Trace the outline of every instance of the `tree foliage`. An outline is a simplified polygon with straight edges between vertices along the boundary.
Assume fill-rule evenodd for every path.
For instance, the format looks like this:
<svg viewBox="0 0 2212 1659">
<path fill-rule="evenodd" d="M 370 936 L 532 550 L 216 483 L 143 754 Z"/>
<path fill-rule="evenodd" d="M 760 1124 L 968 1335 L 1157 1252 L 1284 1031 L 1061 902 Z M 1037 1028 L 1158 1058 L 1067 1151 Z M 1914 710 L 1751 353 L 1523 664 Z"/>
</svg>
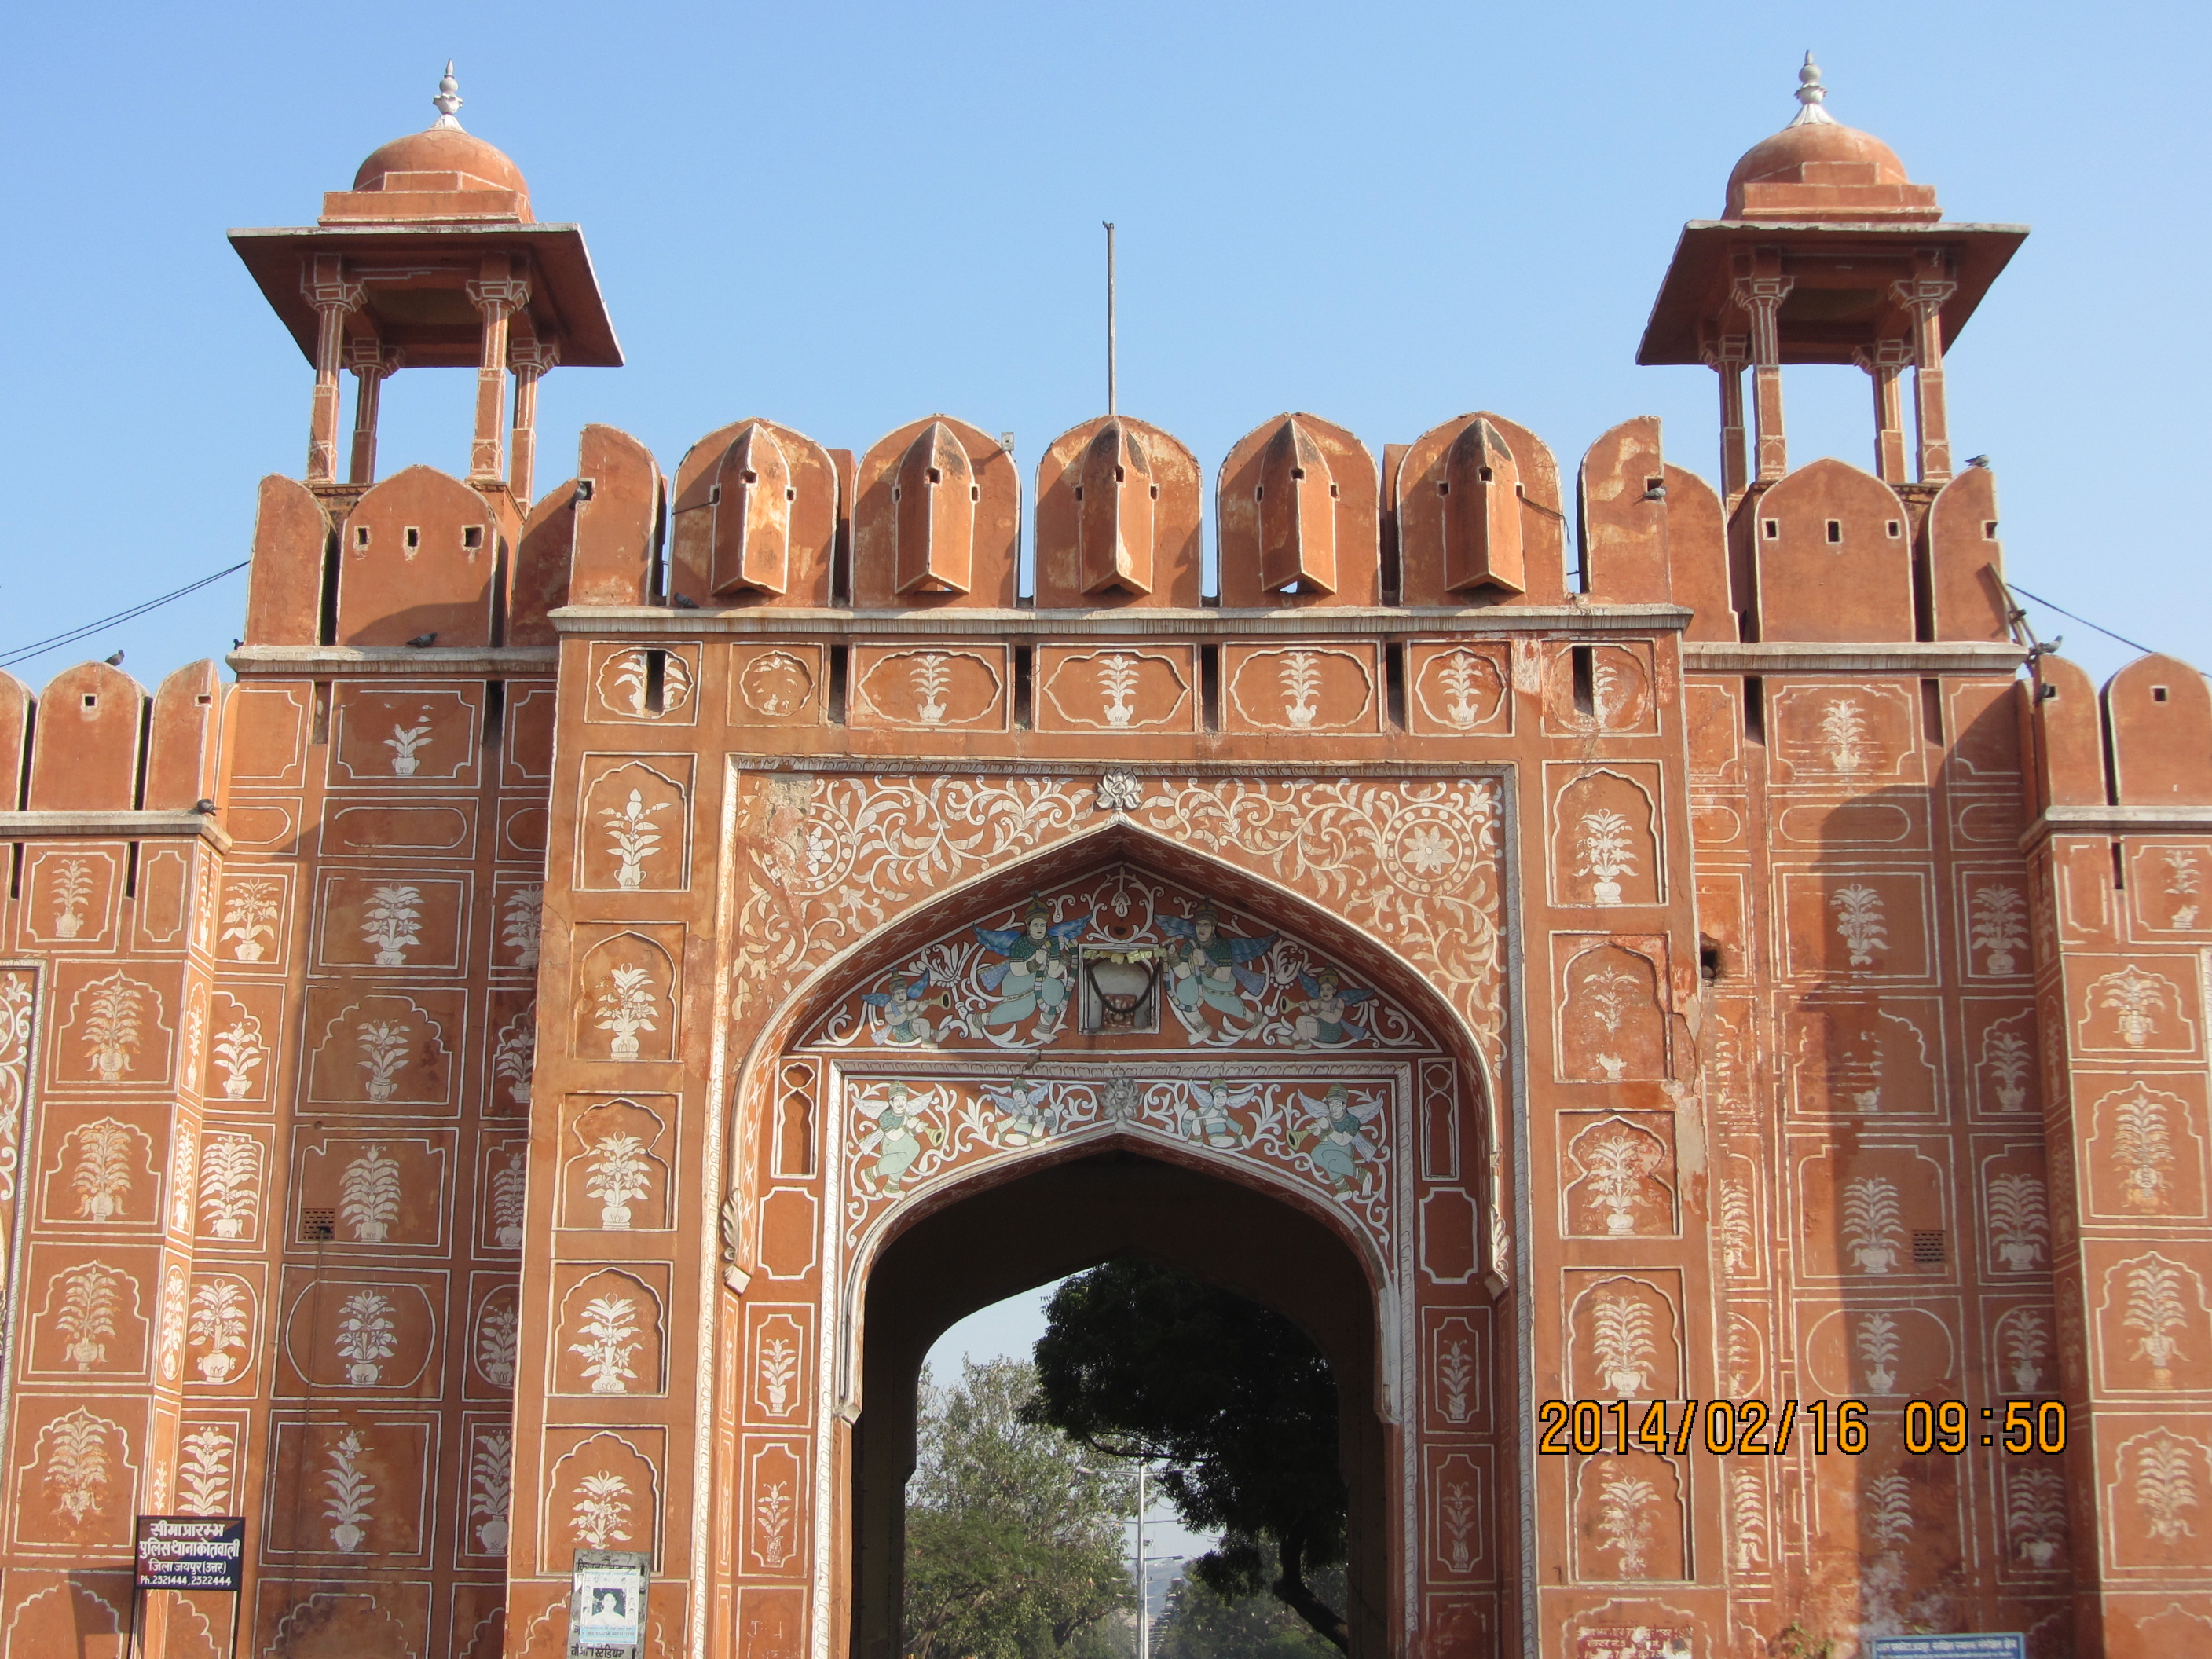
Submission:
<svg viewBox="0 0 2212 1659">
<path fill-rule="evenodd" d="M 908 1485 L 906 1524 L 905 1653 L 912 1659 L 1030 1659 L 1099 1651 L 1103 1621 L 1134 1601 L 1121 1547 L 1121 1517 L 1130 1505 L 1133 1480 L 1118 1470 L 1087 1472 L 1080 1448 L 1050 1427 L 1024 1419 L 1019 1408 L 1036 1389 L 1034 1368 L 1017 1359 L 966 1364 L 957 1384 L 936 1387 L 925 1372 L 919 1414 L 917 1468 Z"/>
<path fill-rule="evenodd" d="M 1174 1271 L 1127 1257 L 1064 1281 L 1048 1306 L 1048 1329 L 1035 1348 L 1040 1392 L 1023 1414 L 1110 1456 L 1156 1458 L 1165 1465 L 1160 1484 L 1185 1524 L 1194 1531 L 1224 1534 L 1222 1545 L 1195 1561 L 1189 1571 L 1219 1596 L 1233 1600 L 1266 1589 L 1340 1650 L 1350 1645 L 1346 1620 L 1308 1584 L 1309 1571 L 1346 1560 L 1346 1496 L 1338 1462 L 1338 1394 L 1326 1360 L 1311 1340 L 1280 1314 Z"/>
<path fill-rule="evenodd" d="M 1152 1659 L 1336 1659 L 1335 1650 L 1278 1599 L 1258 1597 L 1225 1598 L 1194 1577 L 1185 1575 L 1171 1589 L 1152 1642 Z M 1344 1588 L 1342 1567 L 1328 1567 L 1315 1571 L 1313 1589 L 1325 1601 L 1340 1606 Z"/>
</svg>

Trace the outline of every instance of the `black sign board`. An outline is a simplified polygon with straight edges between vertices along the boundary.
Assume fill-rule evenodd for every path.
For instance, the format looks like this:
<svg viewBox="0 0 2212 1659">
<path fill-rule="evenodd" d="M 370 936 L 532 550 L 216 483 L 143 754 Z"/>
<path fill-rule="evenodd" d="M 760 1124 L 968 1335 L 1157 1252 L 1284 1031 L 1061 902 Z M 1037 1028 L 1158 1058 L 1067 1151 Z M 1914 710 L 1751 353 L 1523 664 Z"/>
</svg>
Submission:
<svg viewBox="0 0 2212 1659">
<path fill-rule="evenodd" d="M 136 1589 L 239 1592 L 241 1588 L 245 1520 L 241 1517 L 186 1516 L 140 1516 L 137 1517 L 136 1551 Z"/>
</svg>

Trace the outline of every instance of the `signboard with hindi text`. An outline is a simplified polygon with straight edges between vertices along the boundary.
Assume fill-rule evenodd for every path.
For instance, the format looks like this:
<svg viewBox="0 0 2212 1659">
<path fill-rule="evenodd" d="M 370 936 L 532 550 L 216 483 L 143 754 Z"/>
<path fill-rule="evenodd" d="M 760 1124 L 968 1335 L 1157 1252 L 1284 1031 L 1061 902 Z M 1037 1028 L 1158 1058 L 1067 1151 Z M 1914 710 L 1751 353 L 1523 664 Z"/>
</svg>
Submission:
<svg viewBox="0 0 2212 1659">
<path fill-rule="evenodd" d="M 644 1648 L 650 1556 L 643 1552 L 578 1550 L 574 1554 L 568 1659 L 638 1659 Z"/>
<path fill-rule="evenodd" d="M 1869 1644 L 1869 1659 L 2027 1659 L 2024 1633 L 1970 1633 L 1929 1634 L 1875 1637 Z"/>
<path fill-rule="evenodd" d="M 241 1517 L 191 1516 L 138 1516 L 136 1532 L 136 1589 L 240 1592 L 241 1586 L 245 1520 Z"/>
</svg>

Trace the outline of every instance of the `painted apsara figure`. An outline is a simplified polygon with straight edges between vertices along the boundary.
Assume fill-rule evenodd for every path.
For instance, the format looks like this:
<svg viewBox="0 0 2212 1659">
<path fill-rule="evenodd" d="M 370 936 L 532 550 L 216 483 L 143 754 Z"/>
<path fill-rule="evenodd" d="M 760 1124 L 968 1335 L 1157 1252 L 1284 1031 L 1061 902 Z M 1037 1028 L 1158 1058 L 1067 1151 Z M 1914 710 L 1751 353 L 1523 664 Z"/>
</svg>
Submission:
<svg viewBox="0 0 2212 1659">
<path fill-rule="evenodd" d="M 1205 901 L 1188 919 L 1161 915 L 1158 925 L 1171 940 L 1165 953 L 1171 1001 L 1185 1017 L 1196 1018 L 1203 1007 L 1211 1007 L 1231 1018 L 1249 1024 L 1256 1017 L 1244 997 L 1262 993 L 1267 982 L 1265 975 L 1244 965 L 1263 957 L 1279 937 L 1274 933 L 1255 938 L 1230 938 L 1219 933 L 1218 912 L 1211 901 Z"/>
<path fill-rule="evenodd" d="M 1052 907 L 1040 896 L 1032 896 L 1020 929 L 994 929 L 975 925 L 975 934 L 986 947 L 1008 959 L 985 968 L 980 976 L 985 989 L 1000 998 L 982 1017 L 986 1027 L 1010 1026 L 1041 1011 L 1040 1035 L 1056 1027 L 1075 984 L 1075 961 L 1072 945 L 1091 925 L 1092 912 L 1056 924 L 1052 921 Z"/>
</svg>

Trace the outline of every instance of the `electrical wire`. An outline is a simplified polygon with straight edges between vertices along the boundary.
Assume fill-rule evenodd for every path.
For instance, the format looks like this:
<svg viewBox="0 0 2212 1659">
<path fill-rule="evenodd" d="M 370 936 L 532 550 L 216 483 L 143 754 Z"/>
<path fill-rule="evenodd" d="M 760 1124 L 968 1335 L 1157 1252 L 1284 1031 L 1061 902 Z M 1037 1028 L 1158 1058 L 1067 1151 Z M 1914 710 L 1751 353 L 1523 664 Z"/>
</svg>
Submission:
<svg viewBox="0 0 2212 1659">
<path fill-rule="evenodd" d="M 2118 634 L 2055 603 L 2033 593 L 2015 582 L 2008 581 L 2008 585 L 2014 592 L 2147 655 L 2161 654 L 2150 647 Z"/>
<path fill-rule="evenodd" d="M 68 631 L 0 654 L 0 667 L 11 667 L 18 664 L 149 613 L 247 568 L 251 561 L 243 561 L 159 597 Z"/>
</svg>

